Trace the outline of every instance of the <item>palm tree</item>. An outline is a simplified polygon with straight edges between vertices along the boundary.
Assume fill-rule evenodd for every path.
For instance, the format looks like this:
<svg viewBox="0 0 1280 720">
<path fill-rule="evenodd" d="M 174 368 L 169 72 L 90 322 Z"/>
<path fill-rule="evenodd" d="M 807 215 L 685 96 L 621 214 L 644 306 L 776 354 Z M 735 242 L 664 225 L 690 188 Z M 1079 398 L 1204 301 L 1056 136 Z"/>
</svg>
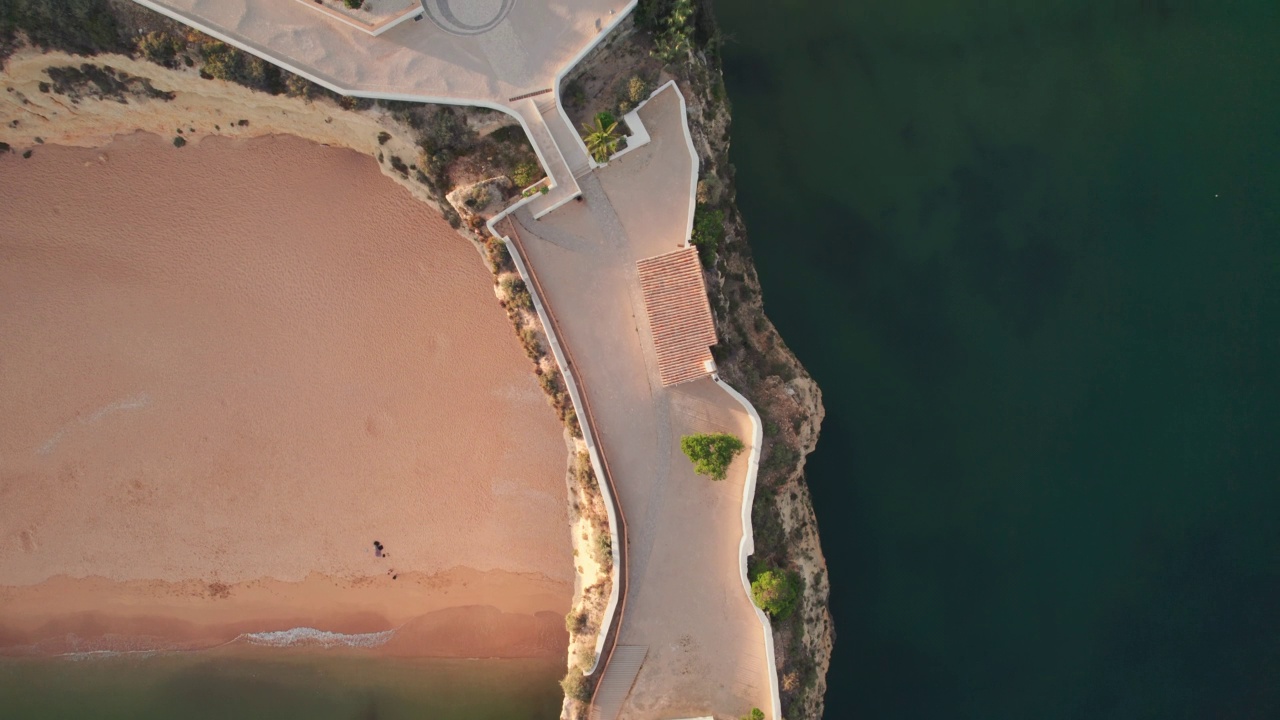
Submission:
<svg viewBox="0 0 1280 720">
<path fill-rule="evenodd" d="M 607 162 L 609 158 L 617 149 L 620 139 L 616 132 L 618 124 L 609 113 L 600 113 L 595 117 L 594 126 L 585 124 L 582 126 L 587 132 L 585 143 L 590 153 L 597 163 Z"/>
</svg>

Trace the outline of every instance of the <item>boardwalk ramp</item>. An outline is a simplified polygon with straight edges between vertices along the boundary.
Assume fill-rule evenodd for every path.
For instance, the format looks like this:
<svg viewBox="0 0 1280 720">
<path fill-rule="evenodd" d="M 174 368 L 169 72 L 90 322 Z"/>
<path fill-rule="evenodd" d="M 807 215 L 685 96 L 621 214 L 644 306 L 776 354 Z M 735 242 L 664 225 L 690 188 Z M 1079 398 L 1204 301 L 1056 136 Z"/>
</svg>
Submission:
<svg viewBox="0 0 1280 720">
<path fill-rule="evenodd" d="M 616 720 L 629 693 L 647 654 L 648 646 L 624 645 L 616 645 L 608 664 L 606 671 L 594 695 L 590 712 L 590 720 Z"/>
</svg>

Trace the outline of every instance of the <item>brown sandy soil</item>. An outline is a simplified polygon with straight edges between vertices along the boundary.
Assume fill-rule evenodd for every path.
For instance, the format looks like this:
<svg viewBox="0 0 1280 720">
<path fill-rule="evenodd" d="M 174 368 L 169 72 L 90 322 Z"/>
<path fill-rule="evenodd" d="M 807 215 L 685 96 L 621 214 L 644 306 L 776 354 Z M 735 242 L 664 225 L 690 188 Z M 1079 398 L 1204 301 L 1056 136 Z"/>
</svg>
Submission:
<svg viewBox="0 0 1280 720">
<path fill-rule="evenodd" d="M 572 590 L 572 566 L 565 526 L 565 443 L 472 251 L 432 210 L 383 178 L 367 157 L 283 136 L 245 140 L 208 138 L 177 149 L 165 138 L 135 134 L 98 149 L 40 146 L 30 159 L 0 154 L 0 333 L 6 340 L 0 363 L 0 539 L 0 644 L 28 646 L 50 636 L 156 635 L 200 647 L 245 632 L 307 625 L 335 632 L 373 632 L 410 624 L 386 652 L 503 655 L 564 648 L 563 616 Z"/>
</svg>

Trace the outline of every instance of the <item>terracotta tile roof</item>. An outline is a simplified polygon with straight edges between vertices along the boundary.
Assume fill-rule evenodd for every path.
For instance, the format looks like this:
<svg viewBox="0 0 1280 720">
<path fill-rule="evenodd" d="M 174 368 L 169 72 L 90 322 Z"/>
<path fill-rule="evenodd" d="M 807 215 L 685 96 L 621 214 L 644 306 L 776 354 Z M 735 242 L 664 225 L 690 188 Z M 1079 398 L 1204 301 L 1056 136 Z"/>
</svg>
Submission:
<svg viewBox="0 0 1280 720">
<path fill-rule="evenodd" d="M 653 335 L 662 385 L 668 386 L 709 375 L 713 366 L 709 347 L 717 343 L 714 323 L 706 293 L 700 264 L 696 248 L 687 247 L 673 252 L 642 260 L 637 263 L 645 306 Z"/>
</svg>

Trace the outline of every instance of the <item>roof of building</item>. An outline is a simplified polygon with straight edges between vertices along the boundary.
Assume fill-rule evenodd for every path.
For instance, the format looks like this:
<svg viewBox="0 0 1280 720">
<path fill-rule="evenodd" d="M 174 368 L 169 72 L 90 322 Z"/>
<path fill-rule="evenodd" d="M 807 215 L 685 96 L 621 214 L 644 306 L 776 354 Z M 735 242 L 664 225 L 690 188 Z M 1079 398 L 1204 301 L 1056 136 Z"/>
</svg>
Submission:
<svg viewBox="0 0 1280 720">
<path fill-rule="evenodd" d="M 709 348 L 717 342 L 714 323 L 705 288 L 697 249 L 692 246 L 637 262 L 645 306 L 654 340 L 662 386 L 670 386 L 709 375 L 715 366 Z"/>
</svg>

